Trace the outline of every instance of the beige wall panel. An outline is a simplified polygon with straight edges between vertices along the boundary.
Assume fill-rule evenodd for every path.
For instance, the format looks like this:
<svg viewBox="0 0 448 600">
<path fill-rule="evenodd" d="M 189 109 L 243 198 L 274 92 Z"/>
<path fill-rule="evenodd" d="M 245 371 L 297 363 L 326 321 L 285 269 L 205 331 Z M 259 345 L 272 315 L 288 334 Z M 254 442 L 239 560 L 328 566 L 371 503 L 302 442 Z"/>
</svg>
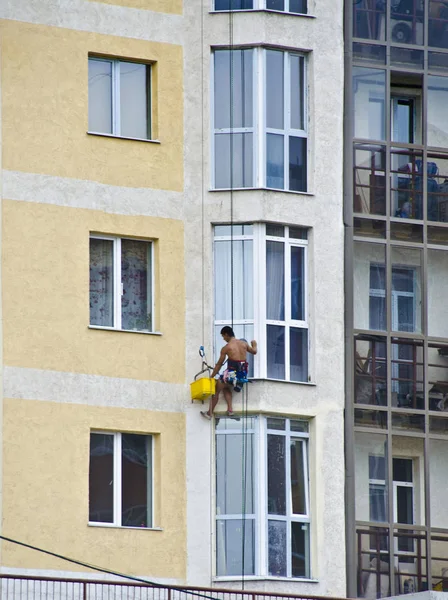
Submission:
<svg viewBox="0 0 448 600">
<path fill-rule="evenodd" d="M 92 1 L 116 5 L 130 8 L 143 9 L 172 14 L 182 14 L 182 0 L 88 0 Z"/>
<path fill-rule="evenodd" d="M 3 216 L 3 272 L 4 340 L 5 364 L 15 366 L 178 383 L 185 382 L 184 350 L 185 332 L 185 289 L 183 270 L 183 227 L 182 222 L 169 219 L 115 215 L 95 211 L 5 200 Z M 155 240 L 155 306 L 156 328 L 164 335 L 160 336 L 127 332 L 89 329 L 89 232 L 104 233 Z"/>
<path fill-rule="evenodd" d="M 182 50 L 180 46 L 143 41 L 2 20 L 0 27 L 2 39 L 2 69 L 3 167 L 7 169 L 97 181 L 114 185 L 141 187 L 179 191 L 183 190 L 183 111 Z M 156 65 L 153 69 L 153 115 L 160 144 L 88 135 L 88 52 L 146 61 L 155 61 Z"/>
<path fill-rule="evenodd" d="M 166 578 L 184 579 L 186 567 L 185 470 L 185 419 L 183 414 L 63 405 L 49 402 L 6 399 L 4 407 L 4 466 L 3 535 L 90 563 L 127 573 Z M 161 527 L 163 531 L 88 526 L 89 437 L 91 429 L 155 434 L 155 527 Z M 77 570 L 76 566 L 11 544 L 4 544 L 2 555 L 2 566 L 39 569 Z"/>
</svg>

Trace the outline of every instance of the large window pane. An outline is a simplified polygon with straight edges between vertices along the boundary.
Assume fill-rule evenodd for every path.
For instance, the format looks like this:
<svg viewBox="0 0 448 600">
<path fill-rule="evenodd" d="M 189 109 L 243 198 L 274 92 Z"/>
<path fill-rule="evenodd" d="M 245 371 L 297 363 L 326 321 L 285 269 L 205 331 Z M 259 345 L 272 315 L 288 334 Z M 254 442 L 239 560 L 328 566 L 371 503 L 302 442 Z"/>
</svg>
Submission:
<svg viewBox="0 0 448 600">
<path fill-rule="evenodd" d="M 274 379 L 285 379 L 285 329 L 283 326 L 269 325 L 267 327 L 267 377 Z"/>
<path fill-rule="evenodd" d="M 430 336 L 448 338 L 448 316 L 447 312 L 448 292 L 448 252 L 428 249 L 428 307 L 427 311 L 428 317 L 428 332 Z"/>
<path fill-rule="evenodd" d="M 377 2 L 375 1 L 365 2 L 357 0 L 353 2 L 353 36 L 361 38 L 377 40 L 384 40 L 385 36 L 385 24 L 386 16 L 385 14 L 386 2 Z"/>
<path fill-rule="evenodd" d="M 448 9 L 445 2 L 442 0 L 429 0 L 429 45 L 440 48 L 448 48 Z"/>
<path fill-rule="evenodd" d="M 120 97 L 121 135 L 125 136 L 145 139 L 150 137 L 148 122 L 149 86 L 149 67 L 143 64 L 120 62 Z"/>
<path fill-rule="evenodd" d="M 253 240 L 233 240 L 233 246 L 231 240 L 217 241 L 215 243 L 214 267 L 215 277 L 215 320 L 231 320 L 233 307 L 233 320 L 248 319 L 253 319 Z M 232 261 L 233 263 L 233 299 L 231 282 L 232 276 Z"/>
<path fill-rule="evenodd" d="M 285 319 L 284 297 L 285 281 L 285 268 L 284 264 L 285 260 L 284 256 L 285 248 L 284 243 L 267 240 L 266 243 L 266 313 L 267 319 L 281 321 Z"/>
<path fill-rule="evenodd" d="M 285 0 L 266 0 L 266 8 L 269 10 L 285 11 Z"/>
<path fill-rule="evenodd" d="M 304 88 L 304 59 L 302 56 L 290 55 L 290 75 L 291 79 L 290 84 L 291 89 L 290 92 L 291 128 L 301 130 L 305 129 L 304 116 L 304 100 L 303 96 Z"/>
<path fill-rule="evenodd" d="M 122 434 L 122 525 L 133 527 L 152 527 L 151 504 L 151 440 L 148 436 L 131 434 Z"/>
<path fill-rule="evenodd" d="M 355 340 L 355 403 L 383 406 L 387 406 L 387 346 L 385 337 L 377 339 L 366 336 L 358 336 Z"/>
<path fill-rule="evenodd" d="M 408 0 L 406 1 L 391 2 L 390 9 L 390 15 L 391 37 L 393 42 L 401 44 L 423 44 L 424 18 L 423 2 L 419 0 Z"/>
<path fill-rule="evenodd" d="M 353 83 L 355 114 L 355 137 L 376 140 L 385 140 L 385 90 L 386 80 L 385 71 L 381 70 L 362 67 L 353 67 Z"/>
<path fill-rule="evenodd" d="M 217 576 L 230 576 L 251 575 L 255 574 L 255 534 L 254 521 L 246 518 L 245 522 L 240 519 L 224 520 L 217 520 Z M 244 541 L 244 553 L 243 550 L 243 539 Z M 244 558 L 244 570 L 243 567 L 243 556 Z"/>
<path fill-rule="evenodd" d="M 386 281 L 385 258 L 385 246 L 381 244 L 354 242 L 354 295 L 356 299 L 354 306 L 354 323 L 356 328 L 362 329 L 385 330 L 387 325 L 386 312 Z"/>
<path fill-rule="evenodd" d="M 266 159 L 267 163 L 266 168 L 267 182 L 266 184 L 268 188 L 280 189 L 284 189 L 284 136 L 276 134 L 267 134 L 266 139 Z"/>
<path fill-rule="evenodd" d="M 283 130 L 284 128 L 284 61 L 285 53 L 280 51 L 266 50 L 266 127 Z"/>
<path fill-rule="evenodd" d="M 415 151 L 398 148 L 391 148 L 391 216 L 412 219 L 423 219 L 423 163 L 421 151 Z"/>
<path fill-rule="evenodd" d="M 90 238 L 90 277 L 89 291 L 90 311 L 90 325 L 107 326 L 114 326 L 114 305 L 113 292 L 114 286 L 113 263 L 113 241 Z"/>
<path fill-rule="evenodd" d="M 308 381 L 308 330 L 303 328 L 290 328 L 290 381 Z"/>
<path fill-rule="evenodd" d="M 150 331 L 152 327 L 151 302 L 151 276 L 150 253 L 150 244 L 139 241 L 123 239 L 121 243 L 122 253 L 121 267 L 122 275 L 123 293 L 121 301 L 122 307 L 122 328 L 129 330 Z"/>
<path fill-rule="evenodd" d="M 386 179 L 385 175 L 386 155 L 384 147 L 367 144 L 356 144 L 354 150 L 354 212 L 382 215 L 386 215 Z"/>
<path fill-rule="evenodd" d="M 416 332 L 421 332 L 421 250 L 401 247 L 392 247 L 391 255 L 392 261 L 392 308 L 391 323 L 393 331 Z"/>
<path fill-rule="evenodd" d="M 424 377 L 423 346 L 421 342 L 403 339 L 393 339 L 391 347 L 391 396 L 392 406 L 402 408 L 411 408 L 415 410 L 424 410 Z M 401 424 L 407 428 L 412 428 L 406 422 L 407 415 Z M 414 419 L 415 424 L 419 423 L 417 419 Z"/>
<path fill-rule="evenodd" d="M 303 247 L 291 246 L 291 318 L 295 320 L 306 320 L 305 311 L 305 282 L 304 278 L 305 262 L 304 264 L 305 250 Z"/>
<path fill-rule="evenodd" d="M 289 189 L 295 191 L 306 191 L 307 187 L 307 138 L 295 137 L 289 136 Z"/>
<path fill-rule="evenodd" d="M 112 62 L 94 59 L 89 59 L 88 64 L 88 78 L 89 82 L 88 89 L 88 125 L 89 131 L 104 133 L 112 133 Z"/>
<path fill-rule="evenodd" d="M 268 520 L 268 567 L 269 575 L 280 577 L 287 577 L 287 523 L 284 521 Z"/>
<path fill-rule="evenodd" d="M 253 0 L 215 0 L 215 10 L 217 11 L 224 10 L 222 11 L 232 10 L 253 9 Z"/>
<path fill-rule="evenodd" d="M 356 520 L 361 521 L 387 522 L 388 507 L 387 460 L 387 435 L 355 432 L 355 456 Z"/>
<path fill-rule="evenodd" d="M 92 433 L 90 437 L 89 489 L 89 521 L 94 522 L 98 522 L 113 523 L 114 518 L 113 511 L 114 467 L 114 439 L 112 435 Z"/>
<path fill-rule="evenodd" d="M 305 491 L 305 481 L 306 473 L 304 465 L 304 441 L 297 439 L 291 439 L 290 451 L 291 469 L 291 487 L 292 509 L 292 513 L 296 515 L 303 515 L 307 514 Z"/>
<path fill-rule="evenodd" d="M 233 51 L 225 50 L 215 51 L 214 56 L 214 101 L 215 105 L 214 118 L 214 129 L 249 127 L 253 126 L 253 82 L 252 67 L 253 53 L 252 49 L 242 50 L 238 49 Z M 230 99 L 232 95 L 233 100 L 231 105 Z"/>
<path fill-rule="evenodd" d="M 448 154 L 436 153 L 438 154 L 428 154 L 427 171 L 427 217 L 429 221 L 448 222 Z"/>
<path fill-rule="evenodd" d="M 425 525 L 424 474 L 424 442 L 422 438 L 394 435 L 392 439 L 394 493 L 394 523 Z M 403 538 L 402 547 L 398 546 L 398 550 L 409 551 L 409 547 L 404 547 L 408 543 L 413 541 L 408 538 Z"/>
<path fill-rule="evenodd" d="M 215 188 L 238 188 L 253 187 L 254 183 L 253 176 L 253 133 L 237 133 L 233 134 L 215 134 Z"/>
<path fill-rule="evenodd" d="M 272 434 L 268 434 L 267 439 L 267 473 L 268 477 L 267 504 L 268 513 L 274 515 L 286 515 L 286 465 L 285 444 L 286 440 L 285 436 L 276 435 Z"/>
<path fill-rule="evenodd" d="M 292 577 L 309 577 L 309 526 L 307 523 L 295 522 L 291 522 L 291 547 L 292 569 Z"/>
<path fill-rule="evenodd" d="M 428 382 L 429 410 L 448 412 L 448 346 L 441 344 L 433 344 L 428 345 Z M 436 428 L 441 429 L 440 433 L 444 434 L 447 428 L 444 423 L 445 419 L 441 420 L 438 419 L 433 423 L 434 427 L 429 426 L 436 433 L 438 432 Z"/>
<path fill-rule="evenodd" d="M 289 12 L 294 13 L 302 14 L 306 14 L 307 12 L 307 0 L 289 0 Z"/>
<path fill-rule="evenodd" d="M 235 515 L 254 512 L 253 501 L 253 463 L 254 459 L 253 434 L 241 431 L 240 433 L 229 433 L 216 436 L 216 491 L 217 515 Z M 244 471 L 245 489 L 243 483 L 243 472 L 244 456 L 246 463 Z"/>
<path fill-rule="evenodd" d="M 448 77 L 428 76 L 428 110 L 427 139 L 428 145 L 447 148 L 448 146 L 448 123 L 446 117 L 446 108 L 448 101 Z"/>
</svg>

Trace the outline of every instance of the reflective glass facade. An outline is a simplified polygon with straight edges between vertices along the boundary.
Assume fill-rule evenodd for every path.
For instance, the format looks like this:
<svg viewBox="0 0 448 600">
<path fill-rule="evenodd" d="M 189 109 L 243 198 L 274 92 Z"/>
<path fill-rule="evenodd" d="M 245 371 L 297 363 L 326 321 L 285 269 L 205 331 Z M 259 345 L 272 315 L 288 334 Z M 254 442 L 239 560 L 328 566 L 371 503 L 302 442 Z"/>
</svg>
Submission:
<svg viewBox="0 0 448 600">
<path fill-rule="evenodd" d="M 347 529 L 349 597 L 376 598 L 427 590 L 448 591 L 448 511 L 443 502 L 448 474 L 448 225 L 448 3 L 437 0 L 356 0 L 346 3 L 347 43 L 346 149 L 346 171 L 347 291 L 347 326 L 349 330 L 347 353 L 347 433 L 348 496 Z"/>
</svg>

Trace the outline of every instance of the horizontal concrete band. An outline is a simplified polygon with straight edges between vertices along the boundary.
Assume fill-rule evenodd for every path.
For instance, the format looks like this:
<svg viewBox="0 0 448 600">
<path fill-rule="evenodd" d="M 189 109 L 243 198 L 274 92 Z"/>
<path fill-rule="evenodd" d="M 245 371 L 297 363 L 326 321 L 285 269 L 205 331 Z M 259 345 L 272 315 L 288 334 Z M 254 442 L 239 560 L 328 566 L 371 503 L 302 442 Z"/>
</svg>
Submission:
<svg viewBox="0 0 448 600">
<path fill-rule="evenodd" d="M 0 18 L 70 29 L 144 40 L 155 42 L 172 43 L 174 39 L 177 45 L 182 44 L 183 36 L 183 17 L 179 15 L 172 15 L 145 10 L 92 2 L 84 0 L 54 0 L 50 2 L 42 2 L 42 0 L 3 0 L 0 4 Z"/>
<path fill-rule="evenodd" d="M 3 170 L 3 189 L 2 194 L 5 199 L 103 211 L 109 213 L 133 216 L 146 216 L 176 219 L 182 219 L 183 213 L 183 193 L 145 188 L 132 188 L 108 185 L 90 181 L 30 173 Z"/>
<path fill-rule="evenodd" d="M 5 398 L 56 402 L 66 404 L 79 404 L 100 407 L 126 408 L 168 412 L 184 412 L 186 404 L 191 400 L 188 386 L 160 382 L 108 377 L 93 375 L 5 366 L 3 372 L 3 389 Z"/>
</svg>

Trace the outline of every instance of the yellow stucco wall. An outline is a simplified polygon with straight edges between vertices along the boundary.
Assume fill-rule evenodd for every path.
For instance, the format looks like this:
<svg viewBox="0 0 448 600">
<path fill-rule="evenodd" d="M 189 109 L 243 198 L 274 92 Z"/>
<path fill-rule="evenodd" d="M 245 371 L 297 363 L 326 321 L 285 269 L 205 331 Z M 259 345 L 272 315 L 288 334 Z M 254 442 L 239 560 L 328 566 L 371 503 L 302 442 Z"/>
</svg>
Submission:
<svg viewBox="0 0 448 600">
<path fill-rule="evenodd" d="M 145 574 L 157 577 L 185 579 L 186 569 L 185 421 L 183 414 L 59 404 L 42 401 L 16 400 L 6 399 L 4 405 L 3 451 L 3 534 L 7 536 L 91 563 L 131 574 Z M 156 531 L 88 526 L 89 437 L 91 429 L 150 434 L 156 434 L 155 455 L 155 524 L 164 530 Z M 39 569 L 79 570 L 76 566 L 11 544 L 3 544 L 2 566 Z"/>
<path fill-rule="evenodd" d="M 91 1 L 117 5 L 130 8 L 145 9 L 159 12 L 175 14 L 182 14 L 182 0 L 88 0 Z"/>
<path fill-rule="evenodd" d="M 182 191 L 183 187 L 183 68 L 182 47 L 172 44 L 164 44 L 3 20 L 0 24 L 2 86 L 3 165 L 5 169 L 98 181 L 114 185 Z M 153 119 L 160 144 L 88 135 L 88 53 L 105 55 L 136 60 L 153 61 Z"/>
<path fill-rule="evenodd" d="M 185 287 L 183 273 L 183 225 L 181 221 L 149 217 L 113 215 L 97 211 L 4 200 L 3 205 L 3 308 L 4 361 L 6 365 L 130 378 L 181 383 L 185 381 L 184 351 L 185 331 Z M 155 297 L 156 329 L 162 332 L 163 336 L 89 329 L 89 232 L 101 233 L 155 240 Z"/>
</svg>

